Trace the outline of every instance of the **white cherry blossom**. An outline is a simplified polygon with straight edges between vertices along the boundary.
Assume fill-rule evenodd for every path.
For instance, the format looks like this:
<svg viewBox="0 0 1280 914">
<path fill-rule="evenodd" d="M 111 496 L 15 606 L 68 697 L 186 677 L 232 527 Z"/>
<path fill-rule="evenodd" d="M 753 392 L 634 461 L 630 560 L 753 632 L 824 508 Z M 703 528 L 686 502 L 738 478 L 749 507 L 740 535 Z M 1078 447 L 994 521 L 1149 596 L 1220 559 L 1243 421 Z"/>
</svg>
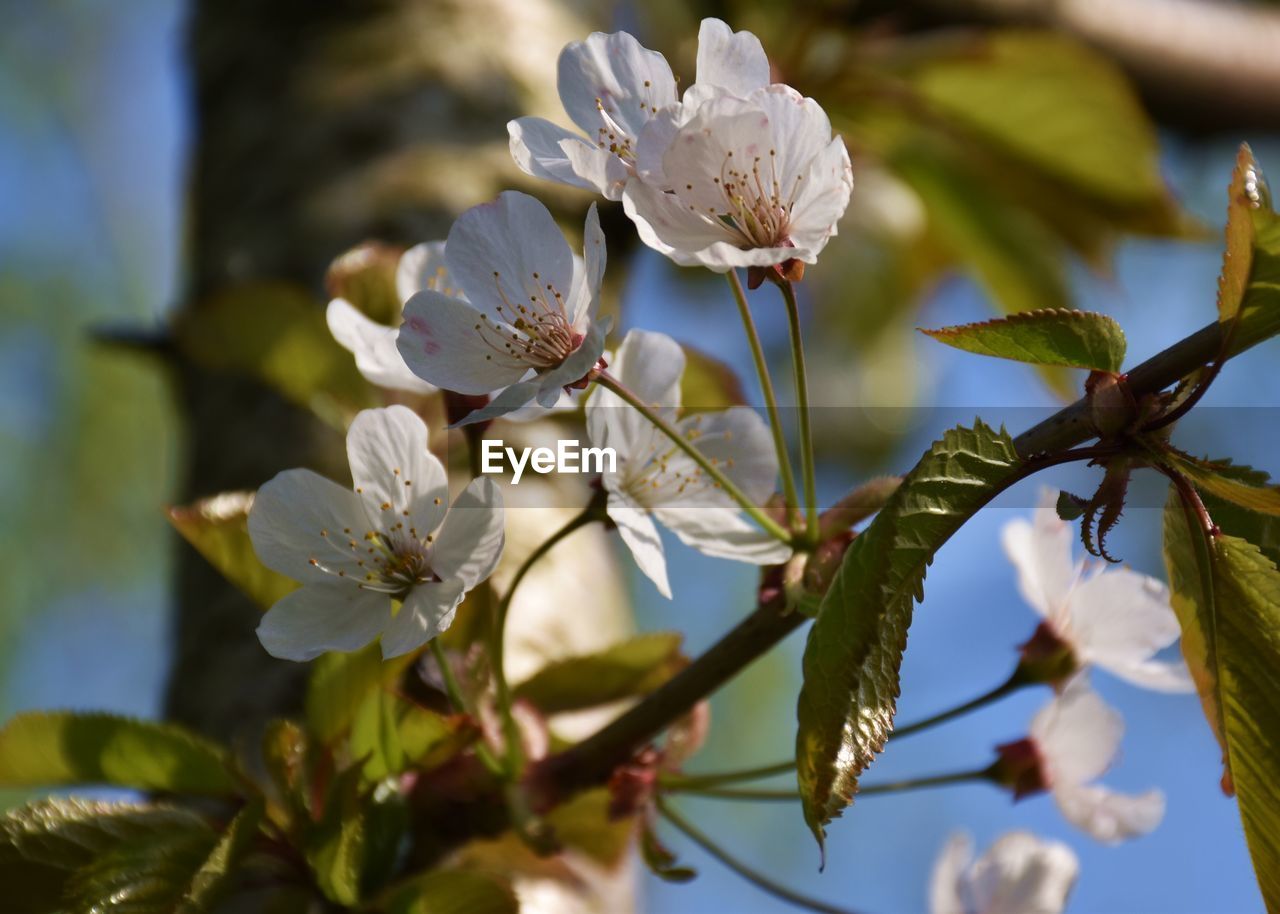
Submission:
<svg viewBox="0 0 1280 914">
<path fill-rule="evenodd" d="M 1097 666 L 1135 685 L 1166 692 L 1190 692 L 1195 688 L 1183 660 L 1154 660 L 1156 653 L 1176 642 L 1181 631 L 1169 601 L 1169 589 L 1160 581 L 1129 569 L 1072 559 L 1073 527 L 1059 518 L 1055 509 L 1056 493 L 1046 488 L 1031 520 L 1014 519 L 1004 527 L 1002 538 L 1005 552 L 1017 570 L 1019 592 L 1044 621 L 1051 634 L 1068 646 L 1079 664 Z"/>
<path fill-rule="evenodd" d="M 763 565 L 786 562 L 792 550 L 744 518 L 735 503 L 682 451 L 643 416 L 611 391 L 597 388 L 586 403 L 587 434 L 595 446 L 612 447 L 617 455 L 616 471 L 603 474 L 608 513 L 640 567 L 664 596 L 671 596 L 662 544 L 654 520 L 671 529 L 683 542 L 708 555 Z M 673 339 L 660 333 L 632 329 L 616 352 L 611 370 L 620 382 L 667 419 L 753 500 L 762 504 L 774 491 L 778 465 L 768 429 L 758 414 L 746 407 L 677 418 L 681 401 L 680 381 L 685 365 L 684 351 Z"/>
<path fill-rule="evenodd" d="M 813 263 L 832 235 L 849 202 L 853 179 L 850 162 L 843 140 L 832 136 L 830 121 L 819 104 L 783 84 L 759 87 L 743 97 L 720 93 L 694 93 L 682 105 L 651 121 L 637 143 L 637 177 L 626 182 L 623 205 L 645 243 L 683 266 L 703 266 L 720 273 L 734 268 Z"/>
<path fill-rule="evenodd" d="M 1048 789 L 1064 818 L 1096 839 L 1106 843 L 1114 843 L 1151 832 L 1163 818 L 1165 803 L 1163 793 L 1155 789 L 1134 795 L 1117 792 L 1094 782 L 1111 767 L 1118 755 L 1124 728 L 1122 717 L 1091 689 L 1085 676 L 1079 674 L 1032 719 L 1029 738 L 1000 747 L 1001 760 L 996 765 L 1008 776 L 1003 781 L 1013 787 L 1017 796 Z"/>
<path fill-rule="evenodd" d="M 518 166 L 532 176 L 595 191 L 612 200 L 621 199 L 625 182 L 635 172 L 636 148 L 643 129 L 655 116 L 678 102 L 676 82 L 665 58 L 660 53 L 646 49 L 630 33 L 592 33 L 586 40 L 565 46 L 558 60 L 558 90 L 566 113 L 582 133 L 578 134 L 538 117 L 521 117 L 508 123 L 511 153 Z M 700 26 L 696 81 L 685 97 L 704 97 L 717 91 L 743 95 L 769 83 L 769 64 L 758 39 L 748 31 L 735 33 L 719 19 L 705 19 Z"/>
<path fill-rule="evenodd" d="M 1001 836 L 975 861 L 972 838 L 963 833 L 954 834 L 944 846 L 934 866 L 929 889 L 929 914 L 1062 914 L 1078 874 L 1079 862 L 1071 848 L 1061 842 L 1044 840 L 1027 831 L 1012 831 Z"/>
<path fill-rule="evenodd" d="M 584 257 L 577 261 L 546 207 L 528 195 L 508 190 L 493 201 L 470 209 L 453 224 L 444 250 L 448 272 L 460 294 L 450 295 L 428 288 L 415 293 L 405 305 L 405 319 L 398 333 L 398 351 L 415 375 L 440 388 L 474 396 L 504 388 L 487 406 L 472 412 L 460 425 L 505 416 L 534 400 L 548 408 L 558 403 L 564 388 L 580 381 L 593 369 L 603 352 L 607 324 L 594 320 L 606 259 L 605 243 L 594 204 L 588 213 L 584 231 Z"/>
<path fill-rule="evenodd" d="M 488 478 L 474 479 L 450 506 L 445 469 L 427 449 L 427 429 L 419 417 L 405 406 L 359 412 L 348 431 L 347 446 L 354 491 L 304 469 L 285 470 L 259 489 L 247 522 L 255 552 L 266 566 L 304 584 L 269 609 L 257 630 L 263 646 L 274 656 L 303 662 L 327 651 L 355 651 L 381 635 L 382 654 L 388 658 L 412 651 L 448 628 L 465 593 L 489 576 L 502 554 L 504 539 L 502 499 L 496 484 Z"/>
</svg>

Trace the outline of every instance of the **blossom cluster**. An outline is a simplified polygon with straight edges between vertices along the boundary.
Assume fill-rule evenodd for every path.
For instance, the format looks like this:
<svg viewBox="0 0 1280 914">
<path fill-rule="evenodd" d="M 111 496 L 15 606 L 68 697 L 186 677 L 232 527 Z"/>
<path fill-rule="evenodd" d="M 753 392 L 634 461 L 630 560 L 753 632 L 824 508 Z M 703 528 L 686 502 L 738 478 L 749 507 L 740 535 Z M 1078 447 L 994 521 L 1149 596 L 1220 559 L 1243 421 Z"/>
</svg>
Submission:
<svg viewBox="0 0 1280 914">
<path fill-rule="evenodd" d="M 402 254 L 395 277 L 402 313 L 397 327 L 378 324 L 342 298 L 328 304 L 328 326 L 369 382 L 403 399 L 443 391 L 481 402 L 453 425 L 538 419 L 552 409 L 583 410 L 589 443 L 617 454 L 599 480 L 603 512 L 641 571 L 665 597 L 672 596 L 659 526 L 703 554 L 763 566 L 787 564 L 796 544 L 766 513 L 782 469 L 768 425 L 750 408 L 691 413 L 681 410 L 685 350 L 664 333 L 632 328 L 612 352 L 605 348 L 611 322 L 600 313 L 607 252 L 596 203 L 586 213 L 581 254 L 574 251 L 545 206 L 529 194 L 509 191 L 460 215 L 444 240 L 421 244 Z M 773 79 L 759 39 L 710 18 L 700 26 L 696 80 L 680 95 L 667 61 L 625 32 L 592 35 L 565 48 L 558 63 L 559 96 L 576 131 L 530 116 L 508 124 L 511 154 L 526 174 L 620 200 L 641 241 L 678 264 L 725 272 L 746 267 L 750 283 L 797 281 L 835 233 L 854 183 L 848 153 L 819 104 Z M 303 584 L 269 610 L 258 629 L 263 647 L 278 657 L 306 661 L 328 651 L 352 651 L 379 639 L 385 658 L 417 651 L 449 627 L 462 600 L 495 572 L 505 544 L 504 496 L 495 481 L 479 476 L 453 497 L 424 419 L 405 405 L 359 412 L 347 431 L 350 489 L 301 469 L 285 471 L 260 489 L 249 517 L 249 534 L 263 564 Z M 1071 530 L 1049 502 L 1004 530 L 1003 546 L 1017 569 L 1019 590 L 1044 621 L 1022 651 L 1022 668 L 1055 688 L 1054 698 L 1032 721 L 1027 738 L 1000 746 L 991 778 L 1022 795 L 1048 790 L 1067 820 L 1101 841 L 1116 841 L 1150 831 L 1164 815 L 1159 791 L 1127 796 L 1096 784 L 1118 752 L 1123 723 L 1088 685 L 1093 666 L 1140 686 L 1167 691 L 1191 690 L 1185 666 L 1156 656 L 1179 632 L 1163 584 L 1127 569 L 1093 567 L 1072 560 Z M 1060 911 L 1077 873 L 1071 849 L 1018 831 L 1000 839 L 975 863 L 967 838 L 954 838 L 938 862 L 930 895 L 934 912 Z"/>
</svg>

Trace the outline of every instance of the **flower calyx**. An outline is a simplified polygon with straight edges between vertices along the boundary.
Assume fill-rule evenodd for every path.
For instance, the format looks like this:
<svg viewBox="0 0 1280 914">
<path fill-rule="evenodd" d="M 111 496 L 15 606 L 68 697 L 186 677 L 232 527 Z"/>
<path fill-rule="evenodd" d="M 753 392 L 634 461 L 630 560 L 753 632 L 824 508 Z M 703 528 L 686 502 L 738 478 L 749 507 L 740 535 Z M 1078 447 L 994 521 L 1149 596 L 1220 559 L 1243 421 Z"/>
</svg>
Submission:
<svg viewBox="0 0 1280 914">
<path fill-rule="evenodd" d="M 989 777 L 994 783 L 1012 790 L 1015 801 L 1046 791 L 1050 788 L 1050 780 L 1040 751 L 1034 740 L 1026 738 L 1012 742 L 998 745 L 996 749 L 998 757 L 988 771 Z"/>
<path fill-rule="evenodd" d="M 1060 690 L 1081 668 L 1081 664 L 1071 644 L 1062 638 L 1050 623 L 1046 621 L 1040 623 L 1028 640 L 1019 646 L 1020 656 L 1014 675 L 1019 684 L 1044 684 L 1053 686 L 1055 690 Z"/>
</svg>

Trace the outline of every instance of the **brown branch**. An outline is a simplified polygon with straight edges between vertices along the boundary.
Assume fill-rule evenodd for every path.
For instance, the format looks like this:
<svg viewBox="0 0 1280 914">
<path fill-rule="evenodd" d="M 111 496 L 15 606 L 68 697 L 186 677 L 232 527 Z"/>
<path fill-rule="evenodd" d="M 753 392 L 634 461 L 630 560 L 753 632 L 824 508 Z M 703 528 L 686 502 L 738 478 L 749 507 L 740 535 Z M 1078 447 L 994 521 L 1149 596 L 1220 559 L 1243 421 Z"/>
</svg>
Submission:
<svg viewBox="0 0 1280 914">
<path fill-rule="evenodd" d="M 529 783 L 536 805 L 548 808 L 574 792 L 603 783 L 617 767 L 677 719 L 801 626 L 807 617 L 797 613 L 785 613 L 782 606 L 772 603 L 760 606 L 694 662 L 638 704 L 588 739 L 534 766 Z M 1221 326 L 1215 321 L 1128 372 L 1129 386 L 1136 397 L 1161 391 L 1219 355 L 1222 338 Z M 1095 437 L 1086 400 L 1081 399 L 1016 437 L 1014 443 L 1019 454 L 1026 458 L 1065 451 Z"/>
</svg>

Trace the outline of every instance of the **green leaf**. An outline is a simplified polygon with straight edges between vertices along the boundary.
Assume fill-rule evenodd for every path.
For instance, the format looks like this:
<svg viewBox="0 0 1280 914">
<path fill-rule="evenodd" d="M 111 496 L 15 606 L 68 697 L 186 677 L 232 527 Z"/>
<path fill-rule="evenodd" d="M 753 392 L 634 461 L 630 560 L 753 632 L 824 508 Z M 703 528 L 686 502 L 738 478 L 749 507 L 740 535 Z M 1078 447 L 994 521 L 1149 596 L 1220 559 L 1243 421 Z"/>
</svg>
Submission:
<svg viewBox="0 0 1280 914">
<path fill-rule="evenodd" d="M 77 870 L 68 881 L 67 896 L 71 901 L 70 910 L 79 914 L 97 914 L 102 911 L 136 914 L 170 914 L 184 905 L 193 876 L 216 848 L 219 836 L 202 822 L 199 827 L 167 831 L 117 845 Z"/>
<path fill-rule="evenodd" d="M 388 781 L 376 786 L 363 811 L 365 842 L 362 883 L 365 895 L 379 891 L 395 876 L 403 864 L 401 857 L 410 823 L 410 811 L 407 797 L 398 784 Z"/>
<path fill-rule="evenodd" d="M 682 408 L 687 411 L 721 410 L 746 404 L 746 396 L 739 378 L 732 368 L 722 361 L 692 346 L 681 344 L 686 358 L 685 370 L 680 380 Z"/>
<path fill-rule="evenodd" d="M 159 805 L 95 802 L 72 799 L 45 799 L 17 809 L 0 817 L 0 882 L 6 914 L 44 914 L 67 910 L 66 901 L 73 874 L 120 846 L 190 834 L 207 834 L 212 842 L 213 833 L 199 817 L 190 811 Z"/>
<path fill-rule="evenodd" d="M 520 907 L 512 887 L 494 875 L 464 870 L 438 870 L 421 877 L 396 893 L 387 908 L 387 914 L 518 914 Z"/>
<path fill-rule="evenodd" d="M 1202 493 L 1202 498 L 1215 524 L 1224 532 L 1253 543 L 1274 563 L 1280 566 L 1280 518 L 1257 513 L 1216 497 L 1209 493 Z"/>
<path fill-rule="evenodd" d="M 1280 332 L 1280 222 L 1275 213 L 1266 179 L 1247 145 L 1241 145 L 1230 188 L 1223 265 L 1219 280 L 1217 307 L 1220 322 L 1230 323 L 1228 355 L 1237 353 Z"/>
<path fill-rule="evenodd" d="M 1238 314 L 1248 287 L 1252 264 L 1256 229 L 1252 215 L 1260 201 L 1257 190 L 1260 172 L 1249 145 L 1241 144 L 1230 184 L 1223 261 L 1218 283 L 1217 308 L 1220 322 L 1232 321 Z"/>
<path fill-rule="evenodd" d="M 374 643 L 358 651 L 347 653 L 329 653 L 321 656 L 312 665 L 305 705 L 307 722 L 313 733 L 323 742 L 332 742 L 349 728 L 357 712 L 370 692 L 396 682 L 414 660 L 414 655 L 410 654 L 387 661 L 382 660 L 380 645 Z"/>
<path fill-rule="evenodd" d="M 176 343 L 184 355 L 205 368 L 254 377 L 338 428 L 345 428 L 345 420 L 363 407 L 376 405 L 371 388 L 359 373 L 350 354 L 329 333 L 322 305 L 299 287 L 283 283 L 254 282 L 223 290 L 192 308 L 183 309 L 174 328 Z"/>
<path fill-rule="evenodd" d="M 305 818 L 310 809 L 312 796 L 310 788 L 312 749 L 307 732 L 294 722 L 286 719 L 275 719 L 268 722 L 263 737 L 262 750 L 264 766 L 281 800 L 285 803 L 289 814 L 296 818 Z"/>
<path fill-rule="evenodd" d="M 1087 500 L 1064 490 L 1059 492 L 1055 505 L 1055 512 L 1061 520 L 1069 522 L 1075 521 L 1082 517 L 1087 506 Z"/>
<path fill-rule="evenodd" d="M 237 867 L 257 836 L 264 814 L 264 803 L 259 799 L 250 802 L 234 817 L 209 854 L 191 878 L 185 897 L 177 909 L 178 914 L 193 914 L 210 910 L 213 904 L 224 895 L 235 876 Z"/>
<path fill-rule="evenodd" d="M 1066 281 L 1065 262 L 1061 246 L 1033 216 L 984 190 L 984 183 L 955 156 L 927 142 L 915 142 L 893 151 L 889 165 L 917 191 L 928 212 L 930 225 L 945 247 L 972 271 L 998 308 L 1007 314 L 1045 308 L 1067 308 L 1071 300 Z"/>
<path fill-rule="evenodd" d="M 828 591 L 807 640 L 803 664 L 804 680 L 798 703 L 797 770 L 806 821 L 822 846 L 825 825 L 853 800 L 859 775 L 882 749 L 891 731 L 899 687 L 898 675 L 915 599 L 922 599 L 925 571 L 935 553 L 969 517 L 1020 476 L 1021 464 L 1010 438 L 1003 430 L 998 433 L 979 421 L 973 429 L 952 429 L 927 452 L 864 532 L 853 540 Z"/>
<path fill-rule="evenodd" d="M 976 38 L 961 38 L 953 50 L 928 60 L 910 75 L 910 84 L 937 116 L 943 116 L 1015 158 L 1055 177 L 1079 191 L 1117 205 L 1141 206 L 1164 200 L 1167 192 L 1160 173 L 1157 139 L 1154 128 L 1124 74 L 1103 55 L 1072 39 L 1051 33 L 1004 29 L 985 32 Z"/>
<path fill-rule="evenodd" d="M 265 610 L 300 585 L 292 580 L 264 566 L 254 552 L 247 528 L 247 517 L 255 495 L 251 492 L 229 492 L 197 501 L 188 506 L 170 507 L 167 512 L 169 520 L 186 541 L 192 545 L 209 563 Z"/>
<path fill-rule="evenodd" d="M 1030 363 L 1118 373 L 1123 363 L 1126 346 L 1123 330 L 1114 319 L 1097 313 L 1065 309 L 1022 312 L 1005 318 L 932 330 L 922 330 L 926 335 L 955 348 L 974 353 Z"/>
<path fill-rule="evenodd" d="M 307 836 L 304 854 L 318 887 L 327 899 L 340 905 L 353 905 L 360 900 L 366 845 L 365 818 L 359 786 L 360 770 L 354 767 L 339 774 L 334 780 L 326 797 L 320 821 Z"/>
<path fill-rule="evenodd" d="M 31 712 L 14 716 L 0 732 L 0 786 L 21 787 L 103 784 L 138 789 L 200 794 L 234 795 L 242 789 L 231 771 L 230 760 L 223 749 L 174 725 L 155 723 L 103 714 L 82 714 L 70 712 Z"/>
<path fill-rule="evenodd" d="M 379 689 L 368 692 L 353 720 L 350 739 L 350 752 L 353 759 L 364 759 L 363 773 L 367 779 L 376 781 L 391 775 L 396 775 L 422 763 L 433 749 L 446 745 L 456 745 L 458 729 L 442 716 L 403 700 L 387 691 Z"/>
<path fill-rule="evenodd" d="M 547 714 L 585 709 L 621 699 L 649 694 L 687 664 L 680 652 L 681 636 L 673 632 L 638 636 L 593 654 L 571 657 L 551 663 L 514 688 L 515 697 L 527 700 Z"/>
<path fill-rule="evenodd" d="M 1222 460 L 1216 461 L 1196 458 L 1172 448 L 1165 448 L 1164 455 L 1174 466 L 1195 483 L 1196 487 L 1221 499 L 1251 511 L 1280 517 L 1280 487 L 1270 485 L 1266 474 Z"/>
<path fill-rule="evenodd" d="M 1165 559 L 1169 572 L 1173 606 L 1183 629 L 1182 648 L 1198 688 L 1207 717 L 1224 750 L 1224 787 L 1236 793 L 1249 847 L 1268 912 L 1280 912 L 1280 570 L 1257 546 L 1231 535 L 1206 536 L 1193 514 L 1189 517 L 1175 491 L 1165 511 Z"/>
<path fill-rule="evenodd" d="M 583 854 L 600 865 L 611 869 L 622 864 L 624 858 L 630 849 L 636 821 L 630 818 L 614 819 L 609 814 L 611 798 L 607 788 L 599 788 L 580 793 L 548 813 L 545 821 L 552 827 L 556 841 Z"/>
</svg>

